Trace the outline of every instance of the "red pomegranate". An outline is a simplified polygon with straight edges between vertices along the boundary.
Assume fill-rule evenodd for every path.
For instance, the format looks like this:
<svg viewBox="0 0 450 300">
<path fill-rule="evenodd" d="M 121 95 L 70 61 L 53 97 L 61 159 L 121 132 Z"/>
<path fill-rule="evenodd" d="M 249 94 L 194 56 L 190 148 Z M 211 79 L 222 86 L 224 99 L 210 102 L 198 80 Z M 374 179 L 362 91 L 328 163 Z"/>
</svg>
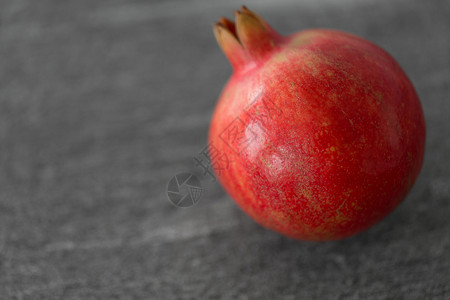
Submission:
<svg viewBox="0 0 450 300">
<path fill-rule="evenodd" d="M 233 66 L 234 72 L 223 90 L 212 118 L 209 135 L 210 151 L 217 176 L 228 193 L 246 213 L 263 226 L 293 238 L 314 241 L 334 240 L 348 237 L 367 229 L 385 217 L 403 200 L 413 185 L 420 171 L 423 161 L 425 137 L 425 122 L 420 102 L 413 86 L 399 65 L 387 52 L 370 42 L 354 35 L 335 30 L 313 29 L 302 31 L 286 37 L 279 34 L 259 16 L 245 7 L 236 12 L 236 23 L 224 18 L 213 26 L 218 43 Z"/>
</svg>

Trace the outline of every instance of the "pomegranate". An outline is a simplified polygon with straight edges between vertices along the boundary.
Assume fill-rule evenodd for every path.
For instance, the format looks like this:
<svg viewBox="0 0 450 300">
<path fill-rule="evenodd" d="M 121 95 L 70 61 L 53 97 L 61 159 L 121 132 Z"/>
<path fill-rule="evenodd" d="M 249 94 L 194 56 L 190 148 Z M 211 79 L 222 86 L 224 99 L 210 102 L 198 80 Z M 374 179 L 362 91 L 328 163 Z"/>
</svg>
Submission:
<svg viewBox="0 0 450 300">
<path fill-rule="evenodd" d="M 367 229 L 388 215 L 405 197 L 413 185 L 420 171 L 423 161 L 425 137 L 425 122 L 420 102 L 413 86 L 397 62 L 384 50 L 372 43 L 354 35 L 339 31 L 324 29 L 311 29 L 282 37 L 259 16 L 244 6 L 235 13 L 236 23 L 224 17 L 214 25 L 214 32 L 220 46 L 235 70 L 222 92 L 211 121 L 209 136 L 210 153 L 216 153 L 213 166 L 220 182 L 229 194 L 246 213 L 263 226 L 293 238 L 314 241 L 334 240 L 349 237 Z"/>
</svg>

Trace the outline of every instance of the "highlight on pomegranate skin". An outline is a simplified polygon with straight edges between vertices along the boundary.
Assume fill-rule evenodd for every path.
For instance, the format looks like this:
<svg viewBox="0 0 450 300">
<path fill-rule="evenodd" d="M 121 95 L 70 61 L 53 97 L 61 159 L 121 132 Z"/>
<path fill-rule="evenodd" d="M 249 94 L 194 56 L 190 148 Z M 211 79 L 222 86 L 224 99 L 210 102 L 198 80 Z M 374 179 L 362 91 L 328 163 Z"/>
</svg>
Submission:
<svg viewBox="0 0 450 300">
<path fill-rule="evenodd" d="M 218 179 L 228 193 L 245 212 L 262 226 L 296 239 L 315 241 L 337 240 L 351 236 L 368 229 L 392 212 L 407 195 L 419 174 L 423 161 L 425 142 L 425 123 L 421 105 L 413 85 L 394 58 L 375 44 L 354 35 L 340 31 L 327 29 L 309 29 L 286 36 L 280 35 L 259 16 L 244 6 L 235 13 L 235 22 L 223 17 L 213 27 L 218 43 L 233 67 L 233 73 L 221 93 L 211 121 L 209 136 L 209 146 L 229 161 L 226 169 L 215 169 Z"/>
</svg>

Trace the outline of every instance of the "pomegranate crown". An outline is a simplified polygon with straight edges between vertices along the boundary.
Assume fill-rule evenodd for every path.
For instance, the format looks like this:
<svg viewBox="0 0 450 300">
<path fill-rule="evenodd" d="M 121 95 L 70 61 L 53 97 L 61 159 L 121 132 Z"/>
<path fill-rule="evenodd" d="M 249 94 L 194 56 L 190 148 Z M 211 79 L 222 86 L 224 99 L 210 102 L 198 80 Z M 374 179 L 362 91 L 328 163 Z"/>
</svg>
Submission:
<svg viewBox="0 0 450 300">
<path fill-rule="evenodd" d="M 271 52 L 278 47 L 283 40 L 283 36 L 277 33 L 271 26 L 266 23 L 264 19 L 243 5 L 240 12 L 239 10 L 234 11 L 236 22 L 223 17 L 218 22 L 214 24 L 214 33 L 219 45 L 232 65 L 234 69 L 238 69 L 249 64 L 262 60 Z"/>
</svg>

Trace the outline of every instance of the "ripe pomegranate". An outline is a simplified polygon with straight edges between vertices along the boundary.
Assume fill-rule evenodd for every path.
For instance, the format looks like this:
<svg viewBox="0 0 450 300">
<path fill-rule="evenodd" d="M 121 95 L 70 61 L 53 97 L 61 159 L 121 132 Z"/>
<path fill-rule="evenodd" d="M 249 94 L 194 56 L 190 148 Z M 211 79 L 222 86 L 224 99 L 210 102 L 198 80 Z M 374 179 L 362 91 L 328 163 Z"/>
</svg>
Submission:
<svg viewBox="0 0 450 300">
<path fill-rule="evenodd" d="M 245 212 L 262 225 L 292 238 L 315 241 L 334 240 L 349 237 L 369 228 L 390 213 L 405 197 L 413 185 L 420 171 L 423 160 L 425 136 L 425 122 L 420 102 L 413 86 L 397 62 L 386 52 L 372 43 L 354 35 L 335 30 L 315 29 L 302 31 L 286 37 L 279 34 L 259 16 L 245 7 L 235 12 L 236 22 L 223 18 L 213 26 L 218 43 L 233 66 L 234 72 L 223 90 L 212 118 L 209 135 L 210 153 L 216 153 L 213 166 L 221 183 L 229 194 Z"/>
</svg>

